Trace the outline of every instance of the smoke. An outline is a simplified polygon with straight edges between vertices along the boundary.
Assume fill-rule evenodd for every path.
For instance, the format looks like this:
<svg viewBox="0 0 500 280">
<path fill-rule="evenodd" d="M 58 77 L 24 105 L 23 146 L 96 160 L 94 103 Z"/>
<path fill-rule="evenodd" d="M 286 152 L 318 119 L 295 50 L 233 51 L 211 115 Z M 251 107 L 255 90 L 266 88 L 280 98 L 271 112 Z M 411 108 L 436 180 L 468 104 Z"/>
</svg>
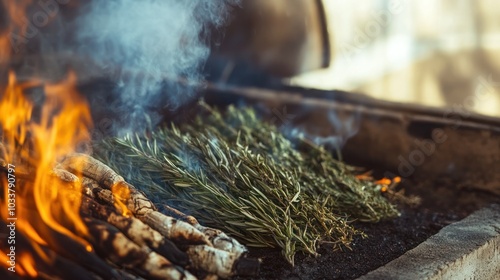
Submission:
<svg viewBox="0 0 500 280">
<path fill-rule="evenodd" d="M 153 124 L 158 117 L 146 109 L 161 100 L 168 102 L 169 109 L 174 109 L 193 97 L 193 90 L 178 83 L 178 78 L 195 85 L 203 79 L 200 71 L 209 54 L 209 29 L 219 28 L 224 24 L 232 7 L 237 4 L 237 0 L 111 0 L 101 1 L 95 0 L 87 4 L 77 22 L 76 39 L 79 53 L 83 54 L 99 64 L 100 68 L 113 72 L 117 90 L 120 94 L 121 106 L 126 109 L 128 118 L 126 121 L 132 129 L 146 121 Z M 170 81 L 167 93 L 165 84 Z"/>
<path fill-rule="evenodd" d="M 350 138 L 357 134 L 360 124 L 360 115 L 358 111 L 354 111 L 349 115 L 344 116 L 344 115 L 337 114 L 333 109 L 328 112 L 328 120 L 330 125 L 334 132 L 334 135 L 327 136 L 325 137 L 317 136 L 313 139 L 316 144 L 329 146 L 340 150 Z"/>
<path fill-rule="evenodd" d="M 339 151 L 343 148 L 347 141 L 358 133 L 362 116 L 361 113 L 360 108 L 353 107 L 347 108 L 343 105 L 344 109 L 338 108 L 333 108 L 325 112 L 325 114 L 315 112 L 326 119 L 325 120 L 321 120 L 319 125 L 315 126 L 307 125 L 310 121 L 305 124 L 294 124 L 294 119 L 299 119 L 306 118 L 312 114 L 316 114 L 310 108 L 301 112 L 297 111 L 293 111 L 286 115 L 292 118 L 288 120 L 288 124 L 279 126 L 282 133 L 289 139 L 296 139 L 305 138 L 314 142 L 315 144 L 323 146 L 330 150 L 335 150 Z"/>
</svg>

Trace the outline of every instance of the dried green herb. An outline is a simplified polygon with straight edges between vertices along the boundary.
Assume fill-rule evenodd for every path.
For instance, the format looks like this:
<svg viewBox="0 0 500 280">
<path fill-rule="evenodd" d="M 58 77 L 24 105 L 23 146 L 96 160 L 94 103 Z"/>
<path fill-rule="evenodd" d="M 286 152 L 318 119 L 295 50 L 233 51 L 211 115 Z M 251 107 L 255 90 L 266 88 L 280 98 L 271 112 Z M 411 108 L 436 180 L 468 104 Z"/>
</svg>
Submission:
<svg viewBox="0 0 500 280">
<path fill-rule="evenodd" d="M 222 229 L 243 241 L 249 246 L 262 247 L 280 247 L 286 259 L 293 264 L 295 252 L 300 251 L 315 255 L 318 245 L 324 242 L 331 243 L 334 247 L 349 246 L 354 235 L 362 233 L 351 225 L 353 220 L 373 222 L 399 215 L 397 211 L 381 194 L 380 187 L 370 180 L 357 180 L 353 168 L 337 160 L 325 149 L 305 139 L 293 139 L 295 145 L 281 134 L 277 128 L 258 119 L 252 109 L 229 107 L 224 114 L 202 102 L 200 106 L 205 111 L 192 123 L 179 126 L 170 125 L 146 135 L 136 135 L 123 138 L 106 139 L 96 145 L 97 156 L 124 176 L 154 200 L 173 206 L 195 216 L 204 224 Z"/>
</svg>

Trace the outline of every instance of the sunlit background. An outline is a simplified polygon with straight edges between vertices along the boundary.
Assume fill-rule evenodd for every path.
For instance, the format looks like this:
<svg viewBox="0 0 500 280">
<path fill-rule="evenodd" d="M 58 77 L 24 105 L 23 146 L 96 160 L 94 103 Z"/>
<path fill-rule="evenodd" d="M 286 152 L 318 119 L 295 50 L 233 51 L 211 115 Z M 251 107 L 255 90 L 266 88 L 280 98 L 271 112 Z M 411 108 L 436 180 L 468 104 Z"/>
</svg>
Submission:
<svg viewBox="0 0 500 280">
<path fill-rule="evenodd" d="M 377 98 L 400 102 L 407 102 L 439 107 L 448 106 L 470 110 L 482 114 L 500 116 L 500 2 L 493 0 L 422 0 L 418 1 L 396 0 L 369 0 L 357 1 L 335 0 L 323 0 L 327 15 L 333 55 L 330 67 L 326 69 L 307 73 L 293 78 L 292 83 L 297 85 L 325 89 L 339 89 L 363 93 Z"/>
</svg>

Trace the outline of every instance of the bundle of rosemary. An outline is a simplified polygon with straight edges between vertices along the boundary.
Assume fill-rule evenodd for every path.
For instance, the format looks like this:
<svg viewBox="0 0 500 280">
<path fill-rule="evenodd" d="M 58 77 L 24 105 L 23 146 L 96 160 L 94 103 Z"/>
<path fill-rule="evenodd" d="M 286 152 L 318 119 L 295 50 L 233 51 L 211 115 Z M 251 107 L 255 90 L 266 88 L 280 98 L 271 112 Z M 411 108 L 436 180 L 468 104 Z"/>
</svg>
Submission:
<svg viewBox="0 0 500 280">
<path fill-rule="evenodd" d="M 302 138 L 288 140 L 280 133 L 277 128 L 258 119 L 253 109 L 229 107 L 224 114 L 202 102 L 200 106 L 205 111 L 191 124 L 171 125 L 145 135 L 106 139 L 96 144 L 96 155 L 144 192 L 159 205 L 163 203 L 195 216 L 206 225 L 223 229 L 252 247 L 280 247 L 286 259 L 293 264 L 295 252 L 302 251 L 315 255 L 319 243 L 327 242 L 336 247 L 349 245 L 354 235 L 363 233 L 351 226 L 353 220 L 373 222 L 399 215 L 397 210 L 382 196 L 379 185 L 369 180 L 358 180 L 353 168 L 337 160 L 322 147 Z"/>
</svg>

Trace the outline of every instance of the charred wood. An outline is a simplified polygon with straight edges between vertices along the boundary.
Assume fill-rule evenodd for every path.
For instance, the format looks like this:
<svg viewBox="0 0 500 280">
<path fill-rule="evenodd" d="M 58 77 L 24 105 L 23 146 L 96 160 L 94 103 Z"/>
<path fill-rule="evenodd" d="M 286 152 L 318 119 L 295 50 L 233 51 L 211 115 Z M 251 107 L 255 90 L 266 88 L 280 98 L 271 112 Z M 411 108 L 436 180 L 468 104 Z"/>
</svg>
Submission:
<svg viewBox="0 0 500 280">
<path fill-rule="evenodd" d="M 207 227 L 203 226 L 199 223 L 195 217 L 186 214 L 174 208 L 167 205 L 163 205 L 163 212 L 167 215 L 178 219 L 187 222 L 206 235 L 215 248 L 233 253 L 238 255 L 245 254 L 247 251 L 246 247 L 242 245 L 234 238 L 230 237 L 220 230 Z"/>
<path fill-rule="evenodd" d="M 248 259 L 236 254 L 205 245 L 198 245 L 196 246 L 189 246 L 187 252 L 191 261 L 193 268 L 203 270 L 217 275 L 226 278 L 237 275 L 244 276 L 256 276 L 258 273 L 261 261 L 253 259 Z"/>
<path fill-rule="evenodd" d="M 91 218 L 84 218 L 89 230 L 91 242 L 99 255 L 113 263 L 131 270 L 148 279 L 196 279 L 191 273 L 176 266 L 164 257 L 144 246 L 139 246 L 129 239 L 116 228 L 105 222 Z"/>
<path fill-rule="evenodd" d="M 179 244 L 193 245 L 202 244 L 211 244 L 207 237 L 196 228 L 187 223 L 165 215 L 157 211 L 152 202 L 139 192 L 131 185 L 123 181 L 117 183 L 130 190 L 130 198 L 122 198 L 115 195 L 108 189 L 101 188 L 97 182 L 92 179 L 87 178 L 83 178 L 82 181 L 84 192 L 90 194 L 98 199 L 111 205 L 116 205 L 116 199 L 120 200 L 137 218 L 167 238 Z"/>
<path fill-rule="evenodd" d="M 93 199 L 83 196 L 82 201 L 81 210 L 83 215 L 91 215 L 95 218 L 105 221 L 117 228 L 138 245 L 148 247 L 152 249 L 177 265 L 186 266 L 189 262 L 187 254 L 179 250 L 173 242 L 167 239 L 159 233 L 136 218 L 123 216 L 118 213 L 115 209 L 109 206 L 100 204 Z"/>
</svg>

